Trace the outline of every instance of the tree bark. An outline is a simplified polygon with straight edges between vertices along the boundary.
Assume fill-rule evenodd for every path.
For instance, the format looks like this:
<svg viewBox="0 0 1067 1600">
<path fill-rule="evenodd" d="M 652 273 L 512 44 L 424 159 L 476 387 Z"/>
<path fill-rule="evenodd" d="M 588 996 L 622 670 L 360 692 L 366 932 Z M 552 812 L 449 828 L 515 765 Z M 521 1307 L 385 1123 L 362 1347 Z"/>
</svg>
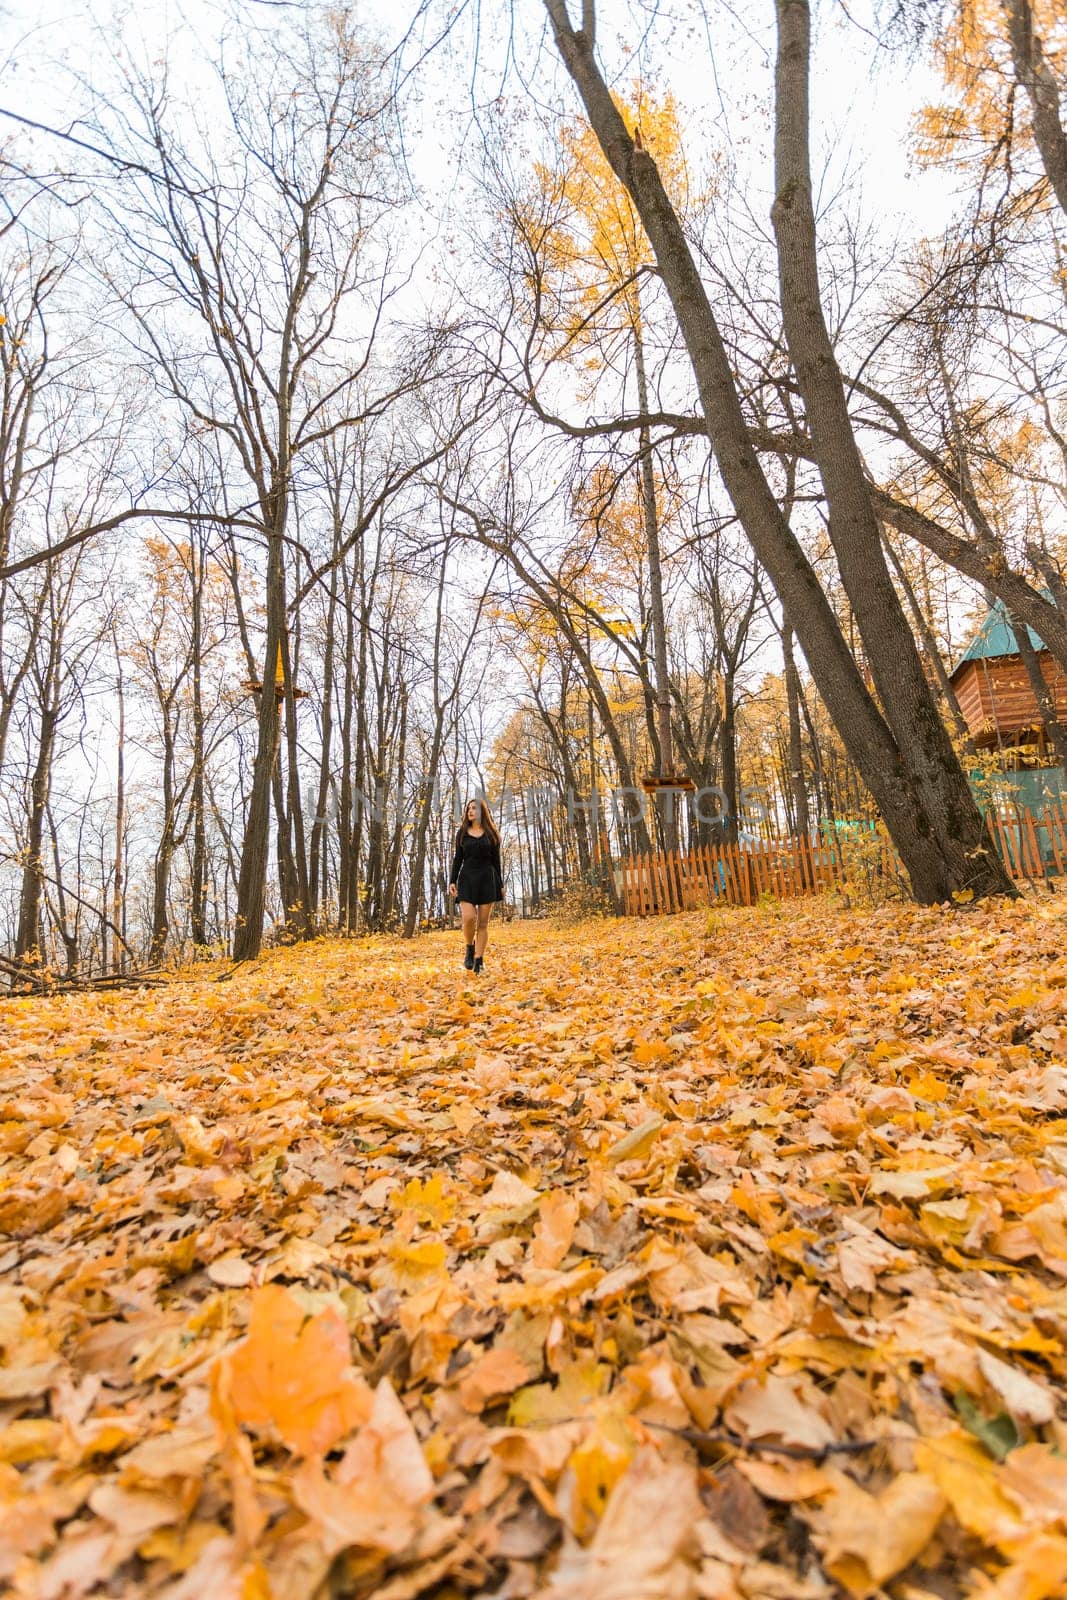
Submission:
<svg viewBox="0 0 1067 1600">
<path fill-rule="evenodd" d="M 1030 0 L 1002 0 L 1016 77 L 1026 92 L 1030 104 L 1034 137 L 1047 177 L 1062 211 L 1067 217 L 1067 132 L 1061 119 L 1059 87 L 1044 54 L 1041 41 L 1034 29 L 1034 20 Z"/>
<path fill-rule="evenodd" d="M 778 48 L 776 71 L 775 197 L 772 214 L 778 256 L 781 305 L 786 340 L 804 404 L 814 452 L 827 501 L 830 538 L 880 700 L 902 758 L 905 781 L 912 790 L 917 822 L 937 854 L 938 899 L 957 889 L 971 888 L 978 894 L 1014 892 L 1004 866 L 989 845 L 983 818 L 943 723 L 885 560 L 880 529 L 849 414 L 845 390 L 822 309 L 809 151 L 810 14 L 808 0 L 777 0 Z"/>
<path fill-rule="evenodd" d="M 737 762 L 736 715 L 736 686 L 733 672 L 728 668 L 723 674 L 722 718 L 719 733 L 722 782 L 722 788 L 726 801 L 726 814 L 723 820 L 723 841 L 730 846 L 737 842 L 739 833 L 740 809 Z"/>
<path fill-rule="evenodd" d="M 311 930 L 311 900 L 300 776 L 295 673 L 295 655 L 287 628 L 282 633 L 282 654 L 284 709 L 283 726 L 286 744 L 285 832 L 294 886 L 294 896 L 287 912 L 286 922 L 290 933 L 301 940 L 307 938 Z"/>
<path fill-rule="evenodd" d="M 174 708 L 174 694 L 160 694 L 163 750 L 161 782 L 163 816 L 159 842 L 153 866 L 153 891 L 149 959 L 158 963 L 163 959 L 169 936 L 169 897 L 171 868 L 178 845 L 178 802 L 175 794 L 177 725 Z"/>
<path fill-rule="evenodd" d="M 117 635 L 113 632 L 116 655 L 116 690 L 118 722 L 113 872 L 112 883 L 112 923 L 117 930 L 122 928 L 125 890 L 124 868 L 125 860 L 126 801 L 125 780 L 125 697 L 121 658 L 119 653 Z M 117 936 L 113 944 L 112 963 L 114 972 L 120 974 L 125 970 L 126 955 Z"/>
<path fill-rule="evenodd" d="M 31 781 L 29 818 L 24 852 L 15 953 L 15 958 L 31 970 L 41 965 L 41 916 L 43 881 L 43 831 L 51 784 L 52 756 L 59 717 L 58 704 L 51 698 L 42 708 L 37 754 Z"/>
<path fill-rule="evenodd" d="M 233 955 L 238 962 L 258 956 L 262 941 L 270 841 L 270 818 L 274 773 L 278 757 L 280 726 L 280 707 L 274 691 L 275 666 L 284 625 L 284 587 L 283 550 L 280 529 L 269 539 L 267 585 L 267 624 L 259 708 L 257 749 L 239 869 Z"/>
<path fill-rule="evenodd" d="M 787 707 L 789 788 L 792 804 L 795 835 L 801 838 L 810 838 L 810 820 L 803 760 L 803 745 L 800 702 L 800 685 L 793 647 L 793 632 L 787 622 L 782 631 L 782 643 Z"/>
<path fill-rule="evenodd" d="M 309 877 L 309 912 L 313 925 L 321 927 L 320 899 L 325 895 L 328 825 L 327 807 L 329 794 L 332 756 L 333 716 L 333 683 L 336 647 L 336 619 L 338 572 L 336 563 L 331 569 L 324 654 L 321 723 L 321 745 L 318 783 L 310 846 Z M 335 525 L 334 549 L 339 541 L 339 527 Z"/>
<path fill-rule="evenodd" d="M 194 948 L 207 945 L 207 855 L 205 778 L 206 756 L 202 685 L 204 640 L 203 627 L 203 607 L 205 572 L 205 552 L 201 546 L 198 565 L 195 541 L 190 539 L 190 552 L 192 587 L 192 682 L 193 764 L 191 805 L 193 835 L 190 890 L 190 932 Z"/>
<path fill-rule="evenodd" d="M 659 521 L 650 428 L 646 425 L 639 431 L 640 453 L 640 490 L 649 572 L 650 615 L 655 673 L 654 695 L 656 732 L 659 748 L 659 777 L 672 777 L 675 769 L 671 717 L 671 708 Z M 639 408 L 643 416 L 649 414 L 648 387 L 639 299 L 634 328 L 635 356 Z M 675 853 L 679 847 L 675 795 L 667 792 L 658 808 L 665 850 Z M 639 297 L 639 288 L 635 283 L 634 296 Z"/>
<path fill-rule="evenodd" d="M 947 899 L 953 891 L 989 880 L 986 854 L 966 864 L 962 876 L 946 863 L 928 818 L 916 808 L 914 791 L 889 728 L 870 696 L 815 573 L 780 508 L 756 456 L 721 334 L 679 219 L 668 198 L 651 154 L 636 148 L 595 61 L 587 34 L 572 30 L 564 0 L 544 0 L 560 55 L 576 86 L 609 164 L 632 198 L 651 243 L 691 359 L 712 450 L 737 516 L 789 615 L 826 706 L 876 802 L 904 862 L 916 899 L 928 903 Z M 1002 870 L 997 883 L 1010 893 L 1012 888 Z"/>
</svg>

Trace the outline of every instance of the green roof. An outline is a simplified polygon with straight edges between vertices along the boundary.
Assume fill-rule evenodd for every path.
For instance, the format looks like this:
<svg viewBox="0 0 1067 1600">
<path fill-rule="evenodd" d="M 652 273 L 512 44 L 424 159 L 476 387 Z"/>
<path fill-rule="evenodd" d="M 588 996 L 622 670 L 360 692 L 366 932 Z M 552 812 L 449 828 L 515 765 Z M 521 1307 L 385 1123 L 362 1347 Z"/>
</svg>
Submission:
<svg viewBox="0 0 1067 1600">
<path fill-rule="evenodd" d="M 1003 602 L 997 599 L 993 604 L 962 657 L 957 664 L 957 668 L 968 661 L 1018 655 L 1018 643 Z M 1042 650 L 1046 646 L 1033 629 L 1028 627 L 1027 631 L 1034 650 Z"/>
</svg>

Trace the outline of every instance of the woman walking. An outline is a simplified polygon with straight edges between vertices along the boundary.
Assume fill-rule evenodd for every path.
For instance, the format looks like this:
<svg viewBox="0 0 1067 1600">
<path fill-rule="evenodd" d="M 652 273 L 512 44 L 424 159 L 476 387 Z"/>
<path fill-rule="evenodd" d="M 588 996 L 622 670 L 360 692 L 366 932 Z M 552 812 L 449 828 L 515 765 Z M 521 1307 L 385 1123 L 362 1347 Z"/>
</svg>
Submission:
<svg viewBox="0 0 1067 1600">
<path fill-rule="evenodd" d="M 479 974 L 482 970 L 488 936 L 488 927 L 493 905 L 503 900 L 503 883 L 501 870 L 499 833 L 483 800 L 470 800 L 467 805 L 457 835 L 455 851 L 451 867 L 449 893 L 459 901 L 465 950 L 464 967 Z"/>
</svg>

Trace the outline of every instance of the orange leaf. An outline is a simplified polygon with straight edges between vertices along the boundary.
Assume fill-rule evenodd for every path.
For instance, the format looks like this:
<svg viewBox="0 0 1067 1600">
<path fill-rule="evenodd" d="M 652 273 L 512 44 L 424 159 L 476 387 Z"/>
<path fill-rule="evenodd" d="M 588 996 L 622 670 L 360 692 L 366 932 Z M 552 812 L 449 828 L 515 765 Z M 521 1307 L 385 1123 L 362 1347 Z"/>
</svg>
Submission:
<svg viewBox="0 0 1067 1600">
<path fill-rule="evenodd" d="M 459 1397 L 464 1409 L 476 1413 L 481 1411 L 489 1400 L 510 1394 L 527 1382 L 530 1376 L 529 1368 L 516 1351 L 505 1346 L 498 1346 L 490 1350 L 468 1370 L 459 1387 Z"/>
<path fill-rule="evenodd" d="M 532 1254 L 535 1265 L 543 1268 L 554 1269 L 560 1265 L 570 1248 L 579 1213 L 578 1200 L 563 1190 L 553 1190 L 543 1196 L 540 1203 L 539 1219 L 535 1229 Z"/>
<path fill-rule="evenodd" d="M 259 1428 L 273 1426 L 287 1447 L 306 1456 L 325 1453 L 371 1413 L 370 1391 L 352 1369 L 348 1331 L 339 1310 L 330 1306 L 308 1320 L 298 1302 L 286 1289 L 272 1284 L 259 1289 L 253 1297 L 248 1337 L 219 1362 L 225 1376 L 228 1401 L 235 1421 Z"/>
<path fill-rule="evenodd" d="M 327 1478 L 320 1461 L 306 1461 L 293 1479 L 294 1498 L 313 1523 L 317 1539 L 331 1556 L 349 1548 L 365 1548 L 396 1554 L 412 1541 L 419 1526 L 421 1510 L 433 1496 L 433 1478 L 407 1415 L 387 1379 L 382 1381 L 374 1395 L 372 1412 L 365 1426 L 349 1447 L 333 1479 Z"/>
</svg>

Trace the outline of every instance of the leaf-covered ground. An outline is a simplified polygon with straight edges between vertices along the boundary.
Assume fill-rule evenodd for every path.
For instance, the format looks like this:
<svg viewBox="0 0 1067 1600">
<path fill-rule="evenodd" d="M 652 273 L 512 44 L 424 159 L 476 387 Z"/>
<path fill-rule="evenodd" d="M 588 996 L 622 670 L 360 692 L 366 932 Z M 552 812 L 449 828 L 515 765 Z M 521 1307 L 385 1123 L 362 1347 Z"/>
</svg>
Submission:
<svg viewBox="0 0 1067 1600">
<path fill-rule="evenodd" d="M 278 952 L 220 982 L 218 971 L 183 972 L 161 990 L 0 1003 L 0 1591 L 49 1600 L 92 1594 L 222 1600 L 489 1595 L 567 1600 L 811 1600 L 834 1595 L 1041 1600 L 1067 1590 L 1067 897 L 1011 906 L 856 913 L 818 903 L 645 922 L 501 929 L 481 981 L 458 970 L 459 938 L 331 944 Z"/>
</svg>

